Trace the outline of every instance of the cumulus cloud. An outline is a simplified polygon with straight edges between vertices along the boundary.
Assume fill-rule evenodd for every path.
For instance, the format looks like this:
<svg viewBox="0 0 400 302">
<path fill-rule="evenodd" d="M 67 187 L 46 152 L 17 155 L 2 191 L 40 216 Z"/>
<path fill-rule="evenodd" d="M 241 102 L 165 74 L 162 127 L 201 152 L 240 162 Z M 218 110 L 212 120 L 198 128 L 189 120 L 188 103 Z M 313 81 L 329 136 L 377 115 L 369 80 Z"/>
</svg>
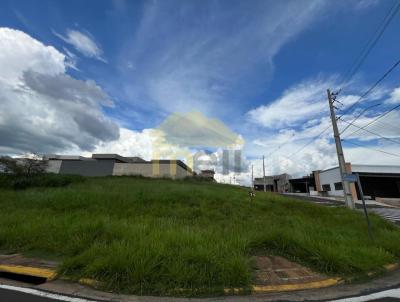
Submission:
<svg viewBox="0 0 400 302">
<path fill-rule="evenodd" d="M 395 104 L 400 103 L 400 87 L 399 87 L 397 88 L 396 88 L 391 92 L 390 97 L 387 101 L 388 104 Z"/>
<path fill-rule="evenodd" d="M 282 95 L 267 105 L 261 106 L 252 110 L 247 113 L 248 121 L 256 127 L 259 134 L 252 139 L 248 139 L 245 151 L 250 158 L 256 157 L 260 158 L 262 154 L 266 155 L 266 174 L 273 174 L 288 173 L 296 177 L 309 173 L 315 170 L 325 169 L 337 165 L 337 157 L 331 127 L 326 92 L 326 88 L 337 86 L 334 78 L 307 80 L 286 90 Z M 389 104 L 397 101 L 398 88 L 390 89 L 383 87 L 373 94 L 364 99 L 356 108 L 341 117 L 338 123 L 340 130 L 349 125 L 343 121 L 352 121 L 359 113 L 363 113 L 353 126 L 350 126 L 342 136 L 345 140 L 343 144 L 346 160 L 355 164 L 400 164 L 400 157 L 382 153 L 368 149 L 369 148 L 381 150 L 400 155 L 400 128 L 397 123 L 400 118 L 400 111 L 393 111 L 381 119 L 368 126 L 367 131 L 358 130 L 363 126 L 368 124 L 394 105 Z M 343 104 L 342 108 L 346 109 L 359 99 L 359 95 L 354 94 L 348 95 L 341 93 L 338 98 Z M 257 177 L 262 175 L 261 164 L 260 160 L 250 160 L 255 167 Z M 366 146 L 364 147 L 356 147 L 349 143 L 353 142 Z M 381 104 L 365 111 L 372 104 Z M 327 131 L 315 139 L 327 127 Z"/>
<path fill-rule="evenodd" d="M 93 152 L 100 153 L 116 153 L 127 156 L 138 156 L 148 160 L 151 159 L 178 159 L 182 160 L 189 166 L 197 171 L 204 169 L 212 169 L 220 174 L 227 170 L 243 171 L 247 169 L 246 160 L 244 154 L 240 151 L 244 143 L 240 135 L 235 133 L 226 126 L 220 121 L 215 119 L 211 119 L 197 112 L 193 112 L 185 114 L 173 114 L 165 119 L 157 128 L 147 129 L 136 131 L 124 128 L 119 129 L 121 134 L 119 139 L 114 141 L 100 143 Z"/>
<path fill-rule="evenodd" d="M 307 81 L 285 90 L 282 96 L 266 105 L 263 105 L 248 112 L 248 117 L 251 122 L 256 123 L 269 128 L 280 128 L 289 126 L 293 126 L 321 115 L 322 112 L 327 112 L 328 108 L 326 92 L 326 87 L 332 86 L 333 82 L 332 79 L 320 79 L 316 80 L 311 80 Z"/>
<path fill-rule="evenodd" d="M 103 56 L 103 52 L 101 48 L 95 41 L 93 37 L 88 32 L 84 33 L 80 31 L 68 29 L 65 36 L 58 33 L 54 32 L 55 35 L 67 43 L 71 45 L 78 51 L 87 57 L 95 58 L 106 63 L 106 61 Z"/>
<path fill-rule="evenodd" d="M 0 78 L 3 83 L 16 83 L 25 70 L 34 70 L 38 72 L 53 75 L 65 72 L 64 55 L 51 46 L 45 46 L 40 42 L 32 38 L 28 35 L 20 31 L 8 28 L 0 28 L 0 41 L 1 45 L 0 58 L 1 65 L 0 74 Z"/>
<path fill-rule="evenodd" d="M 21 31 L 7 28 L 0 28 L 0 67 L 0 100 L 2 109 L 0 113 L 0 153 L 20 153 L 29 151 L 38 152 L 55 152 L 69 150 L 92 150 L 99 142 L 119 139 L 119 127 L 102 113 L 103 106 L 113 106 L 113 102 L 105 92 L 92 81 L 77 80 L 65 73 L 67 68 L 65 56 L 53 47 L 45 45 Z"/>
<path fill-rule="evenodd" d="M 110 141 L 101 142 L 90 152 L 83 153 L 83 155 L 89 155 L 92 153 L 114 153 L 119 154 L 123 156 L 138 156 L 146 160 L 150 160 L 154 158 L 153 155 L 153 144 L 155 139 L 152 129 L 144 129 L 140 131 L 136 131 L 125 128 L 120 128 L 120 135 L 118 139 Z"/>
</svg>

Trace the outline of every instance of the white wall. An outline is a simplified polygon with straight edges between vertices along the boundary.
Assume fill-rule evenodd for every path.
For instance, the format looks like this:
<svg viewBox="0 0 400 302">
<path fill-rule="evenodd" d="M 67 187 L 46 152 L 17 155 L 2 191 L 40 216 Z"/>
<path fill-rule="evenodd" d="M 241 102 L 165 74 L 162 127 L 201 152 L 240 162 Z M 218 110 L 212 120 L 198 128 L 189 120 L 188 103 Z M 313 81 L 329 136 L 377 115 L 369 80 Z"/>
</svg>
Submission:
<svg viewBox="0 0 400 302">
<path fill-rule="evenodd" d="M 400 173 L 400 166 L 395 166 L 375 165 L 352 165 L 352 171 L 355 172 L 377 173 Z"/>
<path fill-rule="evenodd" d="M 342 182 L 341 181 L 340 171 L 338 167 L 336 168 L 335 168 L 320 172 L 320 181 L 321 187 L 326 184 L 330 184 L 331 188 L 331 191 L 327 192 L 329 196 L 343 196 L 343 190 L 335 190 L 335 188 L 334 183 L 338 182 Z"/>
<path fill-rule="evenodd" d="M 57 173 L 59 173 L 62 161 L 60 160 L 49 160 L 46 168 L 46 172 L 51 173 L 59 174 Z"/>
<path fill-rule="evenodd" d="M 126 175 L 141 175 L 147 177 L 160 177 L 183 178 L 192 174 L 183 168 L 175 163 L 115 163 L 113 173 L 113 175 L 119 176 Z"/>
</svg>

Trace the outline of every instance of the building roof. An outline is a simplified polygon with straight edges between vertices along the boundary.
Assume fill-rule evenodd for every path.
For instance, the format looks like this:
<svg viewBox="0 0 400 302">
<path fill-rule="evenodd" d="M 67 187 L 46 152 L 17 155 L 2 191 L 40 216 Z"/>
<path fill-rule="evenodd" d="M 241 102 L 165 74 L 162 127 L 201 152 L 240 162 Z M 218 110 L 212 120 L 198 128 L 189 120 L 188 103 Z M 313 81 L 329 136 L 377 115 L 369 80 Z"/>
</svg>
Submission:
<svg viewBox="0 0 400 302">
<path fill-rule="evenodd" d="M 70 155 L 61 155 L 52 154 L 44 156 L 45 159 L 52 160 L 85 160 L 85 161 L 89 160 L 93 161 L 94 160 L 115 160 L 122 163 L 144 163 L 151 164 L 157 162 L 163 164 L 176 164 L 186 170 L 192 172 L 191 168 L 186 165 L 185 163 L 180 160 L 164 160 L 166 159 L 156 160 L 154 159 L 150 161 L 147 161 L 139 157 L 124 157 L 117 154 L 92 154 L 92 157 L 90 158 L 80 156 Z"/>
<path fill-rule="evenodd" d="M 166 164 L 175 163 L 179 166 L 186 170 L 190 172 L 192 172 L 192 169 L 183 162 L 180 160 L 173 160 L 157 159 L 158 160 L 154 159 L 149 162 L 150 163 L 152 163 L 157 162 L 162 164 Z"/>
<path fill-rule="evenodd" d="M 354 164 L 353 166 L 352 164 L 352 172 L 367 173 L 392 173 L 396 174 L 400 173 L 400 166 L 390 165 L 358 165 Z"/>
<path fill-rule="evenodd" d="M 130 159 L 131 162 L 136 163 L 140 163 L 138 162 L 142 163 L 144 163 L 147 161 L 139 157 L 125 157 L 129 159 Z"/>
<path fill-rule="evenodd" d="M 72 160 L 76 161 L 85 160 L 94 160 L 91 158 L 89 158 L 77 155 L 64 155 L 50 154 L 46 154 L 48 155 L 44 155 L 43 158 L 49 160 Z"/>
<path fill-rule="evenodd" d="M 128 163 L 131 162 L 129 158 L 124 157 L 117 154 L 92 154 L 92 158 L 94 159 L 101 160 L 107 160 L 111 159 L 119 161 L 124 163 Z"/>
<path fill-rule="evenodd" d="M 292 177 L 289 174 L 285 173 L 282 174 L 265 176 L 266 179 L 280 179 L 284 178 L 289 179 Z M 260 178 L 254 178 L 254 180 L 261 181 L 263 181 L 263 177 L 258 177 Z"/>
<path fill-rule="evenodd" d="M 351 164 L 351 169 L 353 173 L 380 173 L 399 174 L 400 172 L 400 166 L 398 165 L 369 165 L 355 164 Z M 328 169 L 322 170 L 319 172 L 321 173 L 329 171 L 336 169 L 339 169 L 339 165 Z"/>
<path fill-rule="evenodd" d="M 215 174 L 215 171 L 213 170 L 202 170 L 199 172 L 204 173 Z"/>
</svg>

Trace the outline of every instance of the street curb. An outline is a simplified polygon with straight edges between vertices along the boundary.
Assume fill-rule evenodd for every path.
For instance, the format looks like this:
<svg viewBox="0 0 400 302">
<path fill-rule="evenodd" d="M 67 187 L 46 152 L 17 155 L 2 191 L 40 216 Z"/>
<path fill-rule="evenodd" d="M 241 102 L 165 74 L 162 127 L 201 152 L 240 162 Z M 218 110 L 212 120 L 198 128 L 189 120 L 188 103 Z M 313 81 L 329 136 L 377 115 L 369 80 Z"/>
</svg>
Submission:
<svg viewBox="0 0 400 302">
<path fill-rule="evenodd" d="M 345 282 L 340 278 L 330 278 L 323 280 L 304 283 L 293 284 L 271 285 L 253 285 L 253 293 L 267 293 L 292 291 L 310 289 L 316 289 L 323 288 L 336 285 Z"/>
<path fill-rule="evenodd" d="M 43 268 L 27 266 L 13 265 L 6 265 L 0 264 L 0 271 L 3 272 L 12 273 L 22 275 L 45 278 L 49 281 L 56 279 L 57 273 L 55 270 Z"/>
<path fill-rule="evenodd" d="M 311 289 L 316 289 L 328 287 L 344 283 L 344 280 L 340 278 L 328 278 L 323 280 L 304 283 L 273 285 L 252 285 L 252 294 L 275 293 Z M 0 272 L 14 273 L 17 274 L 44 278 L 48 281 L 56 279 L 58 275 L 56 270 L 29 266 L 13 265 L 6 265 L 0 264 Z M 102 282 L 89 278 L 80 278 L 78 283 L 92 287 L 97 288 L 101 286 Z M 383 267 L 386 272 L 391 272 L 400 268 L 400 263 L 392 263 Z M 227 294 L 238 294 L 244 292 L 244 289 L 240 288 L 225 288 L 224 291 Z M 378 272 L 371 272 L 367 275 L 372 276 L 378 274 Z"/>
<path fill-rule="evenodd" d="M 29 266 L 13 265 L 6 265 L 0 264 L 0 272 L 12 273 L 21 275 L 25 275 L 27 276 L 45 278 L 48 282 L 56 279 L 58 275 L 57 271 L 52 269 L 42 268 Z M 95 287 L 101 283 L 93 279 L 87 278 L 82 278 L 77 281 L 81 284 Z M 66 278 L 62 278 L 60 279 L 69 280 Z"/>
</svg>

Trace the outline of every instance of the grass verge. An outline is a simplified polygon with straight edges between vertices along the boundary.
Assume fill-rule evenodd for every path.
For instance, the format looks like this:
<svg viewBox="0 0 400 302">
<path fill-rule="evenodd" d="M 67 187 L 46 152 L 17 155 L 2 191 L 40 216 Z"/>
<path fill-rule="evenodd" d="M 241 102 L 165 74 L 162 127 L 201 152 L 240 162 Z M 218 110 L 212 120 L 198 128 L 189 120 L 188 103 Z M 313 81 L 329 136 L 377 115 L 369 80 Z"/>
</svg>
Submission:
<svg viewBox="0 0 400 302">
<path fill-rule="evenodd" d="M 375 216 L 371 216 L 375 241 L 369 241 L 364 218 L 361 213 L 343 208 L 330 208 L 260 192 L 251 204 L 246 190 L 232 186 L 202 182 L 122 177 L 90 178 L 84 182 L 56 188 L 32 188 L 21 191 L 0 189 L 0 249 L 12 252 L 35 253 L 62 259 L 60 273 L 73 278 L 92 278 L 103 282 L 105 289 L 127 293 L 161 295 L 183 295 L 224 294 L 224 288 L 239 288 L 250 289 L 253 278 L 253 272 L 250 257 L 252 253 L 262 251 L 285 256 L 312 267 L 318 271 L 343 277 L 366 276 L 369 271 L 382 269 L 383 265 L 396 261 L 400 256 L 400 232 L 397 227 Z"/>
</svg>

